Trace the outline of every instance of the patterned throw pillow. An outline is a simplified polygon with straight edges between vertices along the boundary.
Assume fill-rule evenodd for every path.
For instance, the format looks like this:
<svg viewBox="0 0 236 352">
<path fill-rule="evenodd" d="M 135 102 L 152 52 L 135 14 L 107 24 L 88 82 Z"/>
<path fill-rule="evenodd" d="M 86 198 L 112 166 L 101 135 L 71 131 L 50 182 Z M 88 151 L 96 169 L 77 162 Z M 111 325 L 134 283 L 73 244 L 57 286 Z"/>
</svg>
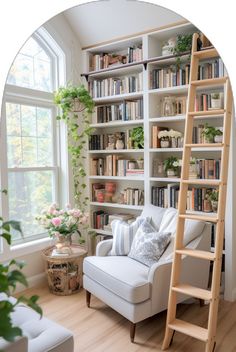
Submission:
<svg viewBox="0 0 236 352">
<path fill-rule="evenodd" d="M 127 222 L 120 220 L 113 220 L 111 224 L 113 237 L 113 242 L 111 251 L 110 255 L 119 256 L 126 255 L 129 253 L 135 235 L 139 227 L 146 219 L 144 218 L 138 217 L 133 223 L 129 224 Z"/>
<path fill-rule="evenodd" d="M 140 226 L 135 236 L 132 244 L 131 249 L 128 255 L 129 257 L 142 263 L 150 267 L 151 266 L 158 261 L 165 250 L 170 241 L 171 233 L 169 232 L 156 232 L 149 222 L 145 221 Z"/>
</svg>

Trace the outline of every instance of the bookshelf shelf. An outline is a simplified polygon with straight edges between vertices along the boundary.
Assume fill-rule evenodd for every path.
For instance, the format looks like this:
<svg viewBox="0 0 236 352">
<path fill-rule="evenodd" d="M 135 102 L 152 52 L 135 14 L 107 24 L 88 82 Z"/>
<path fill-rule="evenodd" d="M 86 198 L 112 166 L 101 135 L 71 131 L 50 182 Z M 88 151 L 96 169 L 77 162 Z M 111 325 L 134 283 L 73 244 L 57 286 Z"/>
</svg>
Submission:
<svg viewBox="0 0 236 352">
<path fill-rule="evenodd" d="M 150 117 L 149 122 L 170 122 L 181 121 L 185 121 L 186 117 L 186 115 L 174 115 L 176 116 L 162 117 L 157 117 L 151 118 Z"/>
<path fill-rule="evenodd" d="M 90 231 L 93 231 L 97 233 L 98 234 L 106 236 L 112 236 L 112 232 L 101 229 L 97 229 L 91 228 Z"/>
<path fill-rule="evenodd" d="M 82 74 L 85 76 L 88 76 L 92 78 L 103 78 L 108 77 L 111 75 L 124 75 L 127 73 L 129 74 L 135 72 L 140 72 L 144 69 L 143 68 L 144 61 L 141 61 L 137 62 L 120 65 L 114 66 L 109 68 L 103 69 L 96 71 L 92 71 L 86 74 Z"/>
<path fill-rule="evenodd" d="M 133 93 L 122 94 L 118 95 L 106 96 L 98 98 L 95 98 L 93 99 L 95 103 L 105 103 L 119 101 L 140 98 L 143 96 L 143 92 L 135 92 Z"/>
<path fill-rule="evenodd" d="M 142 153 L 145 151 L 142 149 L 116 149 L 112 150 L 89 150 L 89 154 L 108 154 L 121 153 L 119 154 L 128 153 Z"/>
<path fill-rule="evenodd" d="M 99 180 L 112 180 L 129 181 L 144 181 L 144 177 L 135 176 L 131 177 L 133 176 L 89 176 L 89 179 L 96 180 L 96 179 Z"/>
<path fill-rule="evenodd" d="M 94 128 L 104 128 L 109 127 L 107 128 L 114 127 L 123 127 L 135 125 L 143 125 L 144 122 L 143 119 L 138 119 L 140 120 L 134 120 L 122 121 L 118 121 L 103 123 L 99 123 L 91 124 L 90 126 Z"/>
<path fill-rule="evenodd" d="M 93 206 L 105 207 L 116 208 L 124 209 L 137 210 L 143 210 L 144 206 L 138 205 L 140 206 L 130 205 L 114 203 L 106 203 L 94 202 L 90 202 L 90 205 Z"/>
<path fill-rule="evenodd" d="M 155 152 L 165 153 L 180 152 L 184 151 L 183 150 L 183 148 L 150 148 L 149 151 L 153 153 L 153 152 L 157 153 Z"/>
<path fill-rule="evenodd" d="M 162 88 L 154 89 L 149 89 L 148 92 L 150 94 L 164 94 L 179 93 L 177 94 L 185 93 L 187 94 L 188 89 L 188 85 L 181 85 L 183 86 L 178 86 Z"/>
<path fill-rule="evenodd" d="M 162 182 L 169 183 L 173 183 L 171 182 L 176 183 L 174 182 L 178 183 L 180 182 L 180 178 L 175 178 L 161 177 L 163 178 L 159 177 L 150 177 L 149 180 L 152 181 Z"/>
</svg>

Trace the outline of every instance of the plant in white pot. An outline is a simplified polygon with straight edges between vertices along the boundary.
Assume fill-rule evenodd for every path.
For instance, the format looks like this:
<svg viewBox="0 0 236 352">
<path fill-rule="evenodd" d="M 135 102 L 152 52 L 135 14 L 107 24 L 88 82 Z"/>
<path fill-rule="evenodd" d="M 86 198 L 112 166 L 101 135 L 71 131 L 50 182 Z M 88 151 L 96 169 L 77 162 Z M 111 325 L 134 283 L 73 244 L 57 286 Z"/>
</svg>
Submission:
<svg viewBox="0 0 236 352">
<path fill-rule="evenodd" d="M 182 137 L 182 133 L 178 131 L 176 131 L 172 129 L 169 132 L 169 137 L 171 141 L 171 147 L 173 148 L 177 148 L 179 146 L 178 139 L 181 139 Z"/>
<path fill-rule="evenodd" d="M 173 178 L 174 177 L 178 177 L 180 173 L 180 171 L 181 161 L 175 157 L 172 156 L 163 161 L 164 167 L 164 169 L 167 175 L 167 177 Z"/>
<path fill-rule="evenodd" d="M 212 93 L 211 96 L 211 108 L 214 109 L 220 109 L 222 108 L 222 104 L 221 100 L 220 93 Z"/>
<path fill-rule="evenodd" d="M 223 133 L 221 130 L 221 128 L 217 127 L 211 126 L 207 123 L 206 123 L 202 131 L 202 135 L 204 136 L 205 142 L 206 143 L 222 143 Z"/>
<path fill-rule="evenodd" d="M 161 148 L 169 148 L 170 146 L 170 138 L 169 131 L 167 130 L 163 130 L 158 133 L 158 139 L 160 139 L 160 144 Z"/>
<path fill-rule="evenodd" d="M 206 196 L 207 200 L 209 200 L 211 203 L 212 208 L 213 212 L 217 212 L 218 208 L 219 192 L 218 190 L 214 189 L 210 191 L 209 191 Z"/>
</svg>

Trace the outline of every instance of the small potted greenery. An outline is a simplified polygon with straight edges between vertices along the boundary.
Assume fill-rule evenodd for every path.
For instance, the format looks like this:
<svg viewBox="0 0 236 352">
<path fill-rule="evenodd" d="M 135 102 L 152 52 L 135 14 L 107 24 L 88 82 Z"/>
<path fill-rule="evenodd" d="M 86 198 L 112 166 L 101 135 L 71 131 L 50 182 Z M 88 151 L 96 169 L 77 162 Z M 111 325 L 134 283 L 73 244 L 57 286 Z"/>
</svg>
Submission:
<svg viewBox="0 0 236 352">
<path fill-rule="evenodd" d="M 144 159 L 141 157 L 140 156 L 137 160 L 138 169 L 144 169 Z"/>
<path fill-rule="evenodd" d="M 170 50 L 173 55 L 176 55 L 176 65 L 179 66 L 180 66 L 181 62 L 181 55 L 184 53 L 191 52 L 192 44 L 192 34 L 187 34 L 185 35 L 178 35 L 175 44 Z M 189 53 L 188 61 L 190 61 L 190 55 Z"/>
<path fill-rule="evenodd" d="M 164 167 L 164 169 L 168 177 L 172 178 L 173 177 L 178 177 L 180 172 L 180 167 L 181 165 L 180 160 L 175 157 L 172 156 L 163 161 Z"/>
<path fill-rule="evenodd" d="M 212 208 L 213 212 L 217 212 L 218 206 L 219 191 L 217 190 L 212 190 L 208 192 L 206 196 L 206 199 L 210 201 L 211 203 Z"/>
<path fill-rule="evenodd" d="M 138 126 L 140 127 L 136 127 L 131 130 L 131 135 L 130 135 L 133 145 L 134 149 L 143 149 L 144 147 L 144 131 L 142 126 Z"/>
<path fill-rule="evenodd" d="M 211 109 L 220 109 L 222 108 L 220 96 L 220 93 L 212 93 L 211 96 Z"/>
<path fill-rule="evenodd" d="M 208 125 L 208 123 L 206 123 L 202 131 L 202 136 L 203 134 L 206 143 L 215 143 L 213 142 L 221 143 L 222 141 L 222 136 L 223 134 L 219 127 L 217 128 L 213 126 Z"/>
</svg>

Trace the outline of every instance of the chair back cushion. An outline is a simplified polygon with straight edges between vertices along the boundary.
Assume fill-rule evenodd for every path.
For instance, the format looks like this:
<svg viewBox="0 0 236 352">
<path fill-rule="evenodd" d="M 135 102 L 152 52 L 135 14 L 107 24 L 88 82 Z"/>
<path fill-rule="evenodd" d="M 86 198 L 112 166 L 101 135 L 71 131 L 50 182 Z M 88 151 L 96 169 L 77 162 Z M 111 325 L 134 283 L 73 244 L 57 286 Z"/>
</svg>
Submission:
<svg viewBox="0 0 236 352">
<path fill-rule="evenodd" d="M 120 220 L 113 220 L 111 224 L 113 237 L 112 249 L 110 254 L 114 256 L 122 256 L 127 255 L 130 251 L 133 240 L 136 233 L 139 227 L 145 220 L 146 219 L 140 216 L 136 219 L 133 223 L 129 224 L 127 222 Z"/>
<path fill-rule="evenodd" d="M 165 215 L 166 209 L 161 207 L 155 206 L 151 204 L 146 204 L 148 205 L 145 205 L 143 210 L 141 214 L 141 217 L 145 218 L 150 217 L 151 219 L 150 224 L 154 227 L 156 231 L 159 231 L 160 226 L 164 213 Z"/>
<path fill-rule="evenodd" d="M 131 258 L 140 262 L 145 265 L 150 267 L 159 260 L 162 254 L 166 248 L 170 240 L 171 233 L 163 232 L 157 232 L 153 227 L 148 221 L 144 221 L 140 226 L 136 233 L 132 244 L 131 249 L 128 255 Z"/>
</svg>

